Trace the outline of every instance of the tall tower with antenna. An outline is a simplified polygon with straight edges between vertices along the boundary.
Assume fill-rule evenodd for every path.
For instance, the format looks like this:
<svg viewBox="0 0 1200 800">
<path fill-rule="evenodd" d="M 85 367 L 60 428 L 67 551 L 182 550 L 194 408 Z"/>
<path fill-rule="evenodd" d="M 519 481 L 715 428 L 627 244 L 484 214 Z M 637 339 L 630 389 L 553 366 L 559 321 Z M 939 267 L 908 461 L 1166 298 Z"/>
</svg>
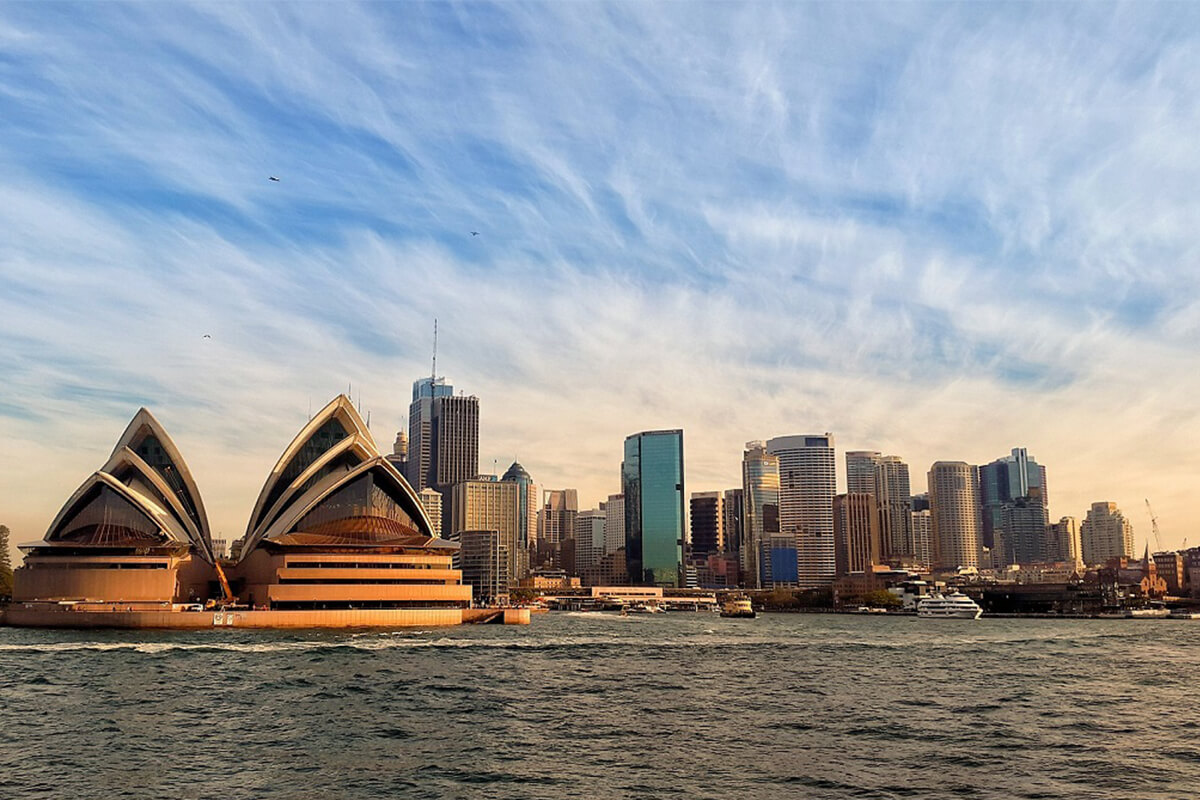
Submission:
<svg viewBox="0 0 1200 800">
<path fill-rule="evenodd" d="M 434 319 L 434 338 L 430 376 L 413 383 L 413 396 L 409 417 L 409 450 L 406 476 L 417 493 L 429 486 L 445 494 L 457 483 L 473 478 L 478 472 L 478 398 L 471 396 L 455 396 L 453 387 L 445 377 L 436 374 L 438 322 Z"/>
</svg>

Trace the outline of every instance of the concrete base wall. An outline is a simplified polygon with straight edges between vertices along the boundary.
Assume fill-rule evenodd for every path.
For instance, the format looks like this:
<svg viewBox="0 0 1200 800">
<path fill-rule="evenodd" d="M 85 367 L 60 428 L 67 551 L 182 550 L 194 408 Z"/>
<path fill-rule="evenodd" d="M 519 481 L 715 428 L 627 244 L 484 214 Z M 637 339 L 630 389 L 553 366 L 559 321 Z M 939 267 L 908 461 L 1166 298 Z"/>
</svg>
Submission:
<svg viewBox="0 0 1200 800">
<path fill-rule="evenodd" d="M 531 621 L 531 610 L 527 608 L 474 608 L 462 610 L 464 623 L 503 624 L 509 625 L 520 624 L 528 625 Z"/>
<path fill-rule="evenodd" d="M 439 627 L 459 625 L 463 623 L 462 609 L 399 609 L 355 610 L 183 612 L 161 611 L 91 611 L 65 610 L 19 604 L 9 607 L 5 624 L 16 627 L 201 629 L 224 628 L 367 628 Z"/>
</svg>

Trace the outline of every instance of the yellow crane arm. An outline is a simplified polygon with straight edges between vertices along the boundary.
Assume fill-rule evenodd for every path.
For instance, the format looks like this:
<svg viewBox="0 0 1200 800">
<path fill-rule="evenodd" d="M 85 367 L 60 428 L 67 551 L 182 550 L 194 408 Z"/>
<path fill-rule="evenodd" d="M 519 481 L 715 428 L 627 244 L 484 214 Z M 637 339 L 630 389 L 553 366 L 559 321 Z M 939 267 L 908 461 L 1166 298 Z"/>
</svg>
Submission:
<svg viewBox="0 0 1200 800">
<path fill-rule="evenodd" d="M 218 560 L 215 560 L 214 564 L 225 598 L 228 603 L 232 603 L 236 600 L 226 576 Z"/>
</svg>

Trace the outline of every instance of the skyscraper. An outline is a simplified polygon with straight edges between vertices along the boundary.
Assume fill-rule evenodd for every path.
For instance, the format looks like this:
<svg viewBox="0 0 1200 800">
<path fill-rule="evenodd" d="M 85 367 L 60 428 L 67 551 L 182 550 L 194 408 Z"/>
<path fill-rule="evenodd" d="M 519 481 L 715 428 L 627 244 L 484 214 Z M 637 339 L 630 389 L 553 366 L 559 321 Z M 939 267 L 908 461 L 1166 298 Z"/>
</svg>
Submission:
<svg viewBox="0 0 1200 800">
<path fill-rule="evenodd" d="M 448 384 L 444 378 L 423 378 L 413 383 L 409 417 L 408 454 L 406 477 L 415 493 L 435 484 L 433 469 L 433 398 L 453 396 L 453 386 Z"/>
<path fill-rule="evenodd" d="M 578 492 L 574 489 L 563 489 L 561 490 L 544 490 L 544 501 L 538 522 L 538 539 L 547 544 L 554 545 L 572 537 L 574 533 L 575 520 L 578 513 Z"/>
<path fill-rule="evenodd" d="M 798 587 L 811 588 L 829 585 L 835 577 L 835 551 L 833 535 L 833 498 L 836 493 L 836 467 L 833 435 L 827 433 L 823 435 L 798 435 L 773 438 L 767 442 L 767 452 L 779 458 L 780 493 L 779 500 L 781 533 L 795 536 L 798 562 Z"/>
<path fill-rule="evenodd" d="M 1082 557 L 1087 566 L 1102 565 L 1111 558 L 1124 557 L 1129 558 L 1133 557 L 1133 527 L 1114 502 L 1097 502 L 1092 504 L 1082 525 L 1080 533 Z"/>
<path fill-rule="evenodd" d="M 625 497 L 626 557 L 630 583 L 681 587 L 683 583 L 682 564 L 686 517 L 684 487 L 683 430 L 661 430 L 638 433 L 626 438 L 621 469 L 623 493 Z"/>
<path fill-rule="evenodd" d="M 778 457 L 767 453 L 765 441 L 748 441 L 743 457 L 743 501 L 744 507 L 742 548 L 740 552 L 744 583 L 747 588 L 762 588 L 762 549 L 771 537 L 780 533 L 779 518 L 779 496 L 780 482 Z"/>
<path fill-rule="evenodd" d="M 866 493 L 848 493 L 836 495 L 833 500 L 836 573 L 839 577 L 850 572 L 871 572 L 874 565 L 881 563 L 880 556 L 880 532 L 878 508 L 874 496 Z"/>
<path fill-rule="evenodd" d="M 1056 560 L 1057 553 L 1051 553 L 1047 542 L 1048 522 L 1046 510 L 1039 496 L 1025 496 L 1006 502 L 1000 506 L 999 526 L 995 531 L 994 541 L 1002 542 L 1005 559 L 1002 563 L 1028 564 Z"/>
<path fill-rule="evenodd" d="M 518 505 L 519 485 L 512 481 L 497 481 L 493 475 L 488 478 L 462 481 L 452 486 L 452 533 L 456 535 L 464 531 L 495 531 L 499 536 L 499 543 L 503 547 L 507 561 L 505 574 L 510 577 L 516 576 L 521 560 L 517 546 L 521 520 Z"/>
<path fill-rule="evenodd" d="M 613 553 L 625 547 L 625 507 L 624 494 L 612 494 L 602 505 L 605 512 L 605 553 Z"/>
<path fill-rule="evenodd" d="M 479 409 L 478 398 L 474 396 L 446 396 L 432 398 L 433 487 L 444 493 L 452 486 L 475 476 L 479 470 L 478 444 L 479 438 Z"/>
<path fill-rule="evenodd" d="M 575 541 L 575 570 L 578 574 L 599 564 L 604 555 L 604 540 L 605 512 L 597 509 L 579 511 L 575 519 L 573 537 Z"/>
<path fill-rule="evenodd" d="M 960 567 L 977 567 L 979 562 L 980 538 L 980 511 L 978 473 L 975 467 L 964 462 L 938 461 L 931 466 L 928 476 L 929 499 L 931 512 L 931 529 L 933 568 L 956 569 Z"/>
<path fill-rule="evenodd" d="M 876 467 L 882 457 L 881 453 L 876 451 L 847 451 L 845 455 L 847 475 L 847 494 L 875 494 L 876 486 Z"/>
<path fill-rule="evenodd" d="M 1029 457 L 1025 448 L 1013 448 L 1010 455 L 979 467 L 979 479 L 982 510 L 982 546 L 989 548 L 995 548 L 994 532 L 1001 529 L 1001 513 L 1004 505 L 1021 499 L 1047 507 L 1045 468 Z M 1021 555 L 1026 556 L 1032 550 L 1040 549 L 1042 544 L 1024 540 L 1009 533 L 1003 537 L 1006 549 L 1004 560 L 1009 563 L 1026 563 L 1014 552 L 1014 547 L 1022 547 Z M 1044 515 L 1044 524 L 1049 524 L 1048 515 Z"/>
<path fill-rule="evenodd" d="M 912 530 L 912 503 L 908 465 L 899 456 L 882 456 L 875 465 L 875 489 L 874 494 L 880 517 L 880 538 L 881 558 L 896 564 L 914 560 L 917 551 Z"/>
<path fill-rule="evenodd" d="M 730 555 L 740 555 L 744 533 L 744 490 L 739 488 L 725 490 L 723 501 L 725 544 L 725 552 Z"/>
<path fill-rule="evenodd" d="M 914 552 L 913 559 L 917 565 L 927 568 L 933 564 L 932 545 L 932 522 L 931 511 L 927 508 L 917 511 L 911 512 L 911 527 Z"/>
<path fill-rule="evenodd" d="M 517 483 L 517 557 L 514 562 L 517 569 L 513 576 L 516 580 L 526 577 L 529 571 L 530 549 L 536 544 L 538 515 L 541 504 L 541 492 L 529 474 L 519 462 L 514 461 L 503 475 L 501 482 Z"/>
<path fill-rule="evenodd" d="M 695 555 L 707 555 L 724 551 L 725 544 L 723 497 L 721 491 L 692 493 L 690 500 L 691 553 Z"/>
</svg>

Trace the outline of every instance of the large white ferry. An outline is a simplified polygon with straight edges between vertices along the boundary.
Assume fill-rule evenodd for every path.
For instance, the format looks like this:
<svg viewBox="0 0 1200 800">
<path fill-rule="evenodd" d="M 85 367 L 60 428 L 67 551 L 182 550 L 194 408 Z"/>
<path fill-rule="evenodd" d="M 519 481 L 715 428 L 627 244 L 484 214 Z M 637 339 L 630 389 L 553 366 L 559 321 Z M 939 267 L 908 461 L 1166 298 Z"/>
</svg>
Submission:
<svg viewBox="0 0 1200 800">
<path fill-rule="evenodd" d="M 924 617 L 943 617 L 977 619 L 982 615 L 982 608 L 966 595 L 956 591 L 949 594 L 934 593 L 920 600 L 917 606 L 917 615 Z"/>
</svg>

